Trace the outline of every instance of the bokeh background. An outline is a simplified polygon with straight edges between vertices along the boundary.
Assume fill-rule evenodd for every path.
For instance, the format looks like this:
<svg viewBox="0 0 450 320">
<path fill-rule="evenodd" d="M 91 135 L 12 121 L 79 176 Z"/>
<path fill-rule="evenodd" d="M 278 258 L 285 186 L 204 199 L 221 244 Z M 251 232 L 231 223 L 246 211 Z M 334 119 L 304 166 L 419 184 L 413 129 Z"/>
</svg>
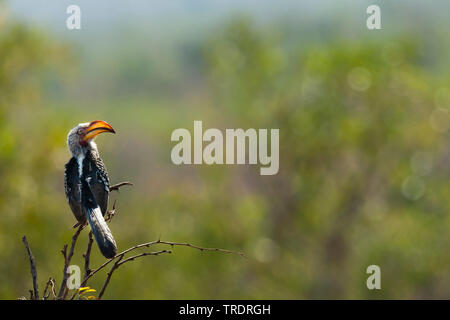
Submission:
<svg viewBox="0 0 450 320">
<path fill-rule="evenodd" d="M 0 1 L 0 299 L 27 297 L 31 282 L 28 260 L 21 238 L 26 234 L 37 263 L 40 291 L 50 275 L 60 282 L 62 274 L 61 247 L 71 239 L 75 221 L 64 197 L 63 170 L 69 156 L 65 141 L 68 130 L 80 122 L 102 119 L 112 124 L 118 134 L 100 136 L 97 141 L 113 183 L 130 179 L 135 185 L 111 196 L 117 200 L 118 213 L 110 225 L 120 249 L 159 238 L 247 252 L 249 258 L 176 247 L 172 255 L 145 258 L 123 266 L 113 277 L 105 299 L 304 299 L 308 298 L 377 299 L 450 298 L 450 151 L 449 147 L 450 109 L 450 26 L 448 1 L 286 1 L 253 0 L 155 1 L 35 1 Z M 193 120 L 202 120 L 204 128 L 280 128 L 280 170 L 276 176 L 259 176 L 259 166 L 176 166 L 171 163 L 171 132 L 177 128 L 193 129 Z M 366 7 L 371 4 L 381 5 L 382 30 L 370 31 L 366 28 Z M 71 4 L 81 5 L 82 30 L 66 30 L 66 7 Z M 368 290 L 366 268 L 373 263 L 381 267 L 382 290 Z M 73 262 L 81 266 L 88 235 L 83 231 Z M 95 267 L 105 260 L 94 246 L 92 262 Z M 105 272 L 89 285 L 100 290 Z"/>
</svg>

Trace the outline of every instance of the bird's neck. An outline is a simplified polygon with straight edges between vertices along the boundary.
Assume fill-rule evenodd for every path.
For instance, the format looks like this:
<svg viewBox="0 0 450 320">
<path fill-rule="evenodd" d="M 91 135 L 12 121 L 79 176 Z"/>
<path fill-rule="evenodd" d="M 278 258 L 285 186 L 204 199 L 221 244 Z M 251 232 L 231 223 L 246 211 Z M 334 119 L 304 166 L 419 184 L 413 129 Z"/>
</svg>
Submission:
<svg viewBox="0 0 450 320">
<path fill-rule="evenodd" d="M 77 151 L 79 151 L 75 154 L 73 154 L 77 161 L 78 162 L 79 176 L 82 177 L 83 169 L 83 162 L 86 156 L 87 152 L 94 151 L 92 152 L 98 153 L 98 151 L 96 143 L 92 141 L 88 141 L 85 146 L 80 146 Z"/>
<path fill-rule="evenodd" d="M 69 149 L 72 154 L 72 156 L 78 159 L 79 158 L 84 158 L 87 152 L 90 151 L 98 152 L 97 146 L 95 142 L 93 141 L 89 141 L 82 145 L 78 143 L 71 146 L 69 144 Z"/>
<path fill-rule="evenodd" d="M 87 150 L 92 151 L 98 152 L 97 146 L 95 142 L 93 141 L 89 141 L 86 148 Z"/>
</svg>

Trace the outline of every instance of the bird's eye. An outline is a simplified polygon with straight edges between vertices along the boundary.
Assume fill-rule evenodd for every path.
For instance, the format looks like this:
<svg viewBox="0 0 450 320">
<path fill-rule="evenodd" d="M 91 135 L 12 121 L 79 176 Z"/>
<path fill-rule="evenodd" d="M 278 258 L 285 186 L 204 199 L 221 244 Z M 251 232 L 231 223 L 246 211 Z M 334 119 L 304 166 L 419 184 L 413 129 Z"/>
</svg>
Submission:
<svg viewBox="0 0 450 320">
<path fill-rule="evenodd" d="M 78 135 L 82 135 L 83 134 L 83 130 L 82 129 L 78 129 L 77 132 Z"/>
</svg>

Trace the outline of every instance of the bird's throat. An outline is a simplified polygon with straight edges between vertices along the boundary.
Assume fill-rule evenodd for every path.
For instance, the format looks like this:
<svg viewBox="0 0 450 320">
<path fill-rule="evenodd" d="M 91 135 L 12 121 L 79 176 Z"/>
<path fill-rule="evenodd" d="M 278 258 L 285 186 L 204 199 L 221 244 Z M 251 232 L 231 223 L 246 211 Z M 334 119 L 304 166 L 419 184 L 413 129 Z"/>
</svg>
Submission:
<svg viewBox="0 0 450 320">
<path fill-rule="evenodd" d="M 79 171 L 78 173 L 80 178 L 82 178 L 83 170 L 83 163 L 85 156 L 85 154 L 84 153 L 80 153 L 76 158 L 78 163 L 78 171 Z"/>
</svg>

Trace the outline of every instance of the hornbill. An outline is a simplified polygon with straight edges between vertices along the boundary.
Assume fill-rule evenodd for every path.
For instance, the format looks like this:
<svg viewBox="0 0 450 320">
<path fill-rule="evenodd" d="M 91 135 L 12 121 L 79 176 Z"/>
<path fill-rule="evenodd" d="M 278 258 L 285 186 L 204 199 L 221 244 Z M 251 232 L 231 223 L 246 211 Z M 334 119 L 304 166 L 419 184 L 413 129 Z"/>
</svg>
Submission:
<svg viewBox="0 0 450 320">
<path fill-rule="evenodd" d="M 111 258 L 115 256 L 117 249 L 116 243 L 108 226 L 103 216 L 104 216 L 107 210 L 109 190 L 109 178 L 104 164 L 99 155 L 96 143 L 93 141 L 96 136 L 103 132 L 108 132 L 115 133 L 114 129 L 104 121 L 94 121 L 89 123 L 81 123 L 71 129 L 68 135 L 67 140 L 68 147 L 72 157 L 65 166 L 65 193 L 69 204 L 73 213 L 79 224 L 86 224 L 88 221 L 101 253 L 107 258 Z"/>
</svg>

